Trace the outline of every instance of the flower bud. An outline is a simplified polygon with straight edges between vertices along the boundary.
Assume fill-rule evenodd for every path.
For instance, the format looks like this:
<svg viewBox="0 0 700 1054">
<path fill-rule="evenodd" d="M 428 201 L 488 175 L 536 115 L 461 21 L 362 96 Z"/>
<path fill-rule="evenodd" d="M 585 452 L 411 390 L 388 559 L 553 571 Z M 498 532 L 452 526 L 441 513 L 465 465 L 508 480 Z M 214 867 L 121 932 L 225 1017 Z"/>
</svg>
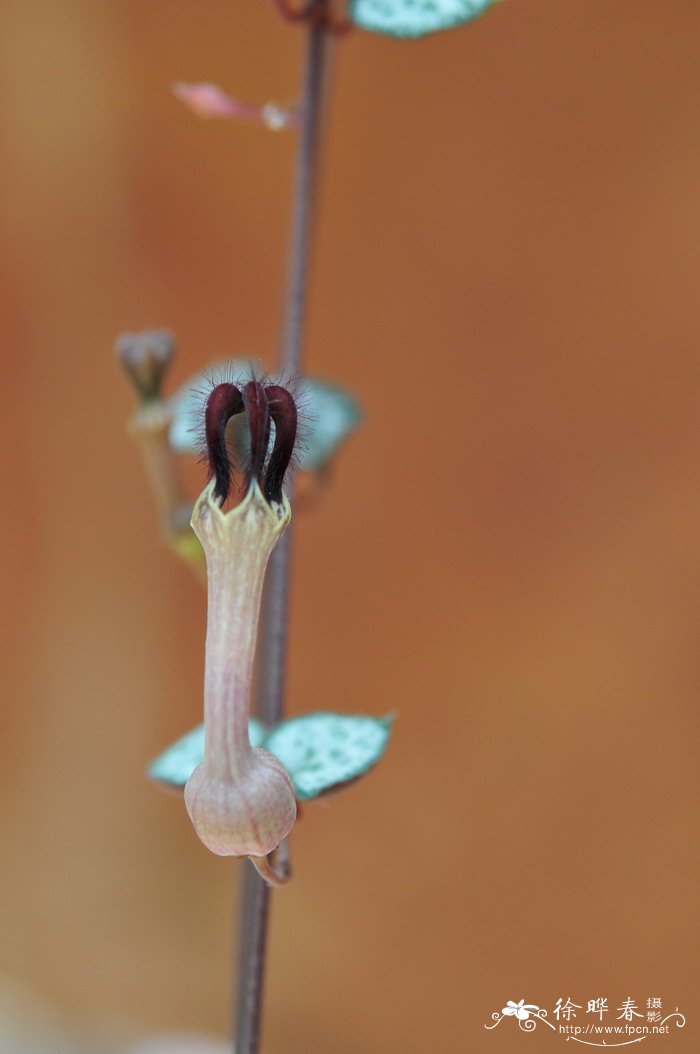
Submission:
<svg viewBox="0 0 700 1054">
<path fill-rule="evenodd" d="M 132 382 L 143 402 L 153 401 L 159 398 L 162 381 L 175 353 L 175 343 L 172 334 L 165 330 L 152 330 L 139 333 L 124 333 L 115 342 L 115 352 L 122 366 Z"/>
</svg>

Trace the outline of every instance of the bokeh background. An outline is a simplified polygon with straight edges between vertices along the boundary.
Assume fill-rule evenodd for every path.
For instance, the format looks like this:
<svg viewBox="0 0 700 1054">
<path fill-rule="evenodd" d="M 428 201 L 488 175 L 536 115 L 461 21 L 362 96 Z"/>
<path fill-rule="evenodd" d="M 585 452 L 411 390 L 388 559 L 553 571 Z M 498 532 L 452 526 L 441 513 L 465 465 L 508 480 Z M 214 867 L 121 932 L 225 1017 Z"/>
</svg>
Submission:
<svg viewBox="0 0 700 1054">
<path fill-rule="evenodd" d="M 624 1000 L 657 997 L 688 1015 L 685 1031 L 647 1041 L 670 1051 L 698 1050 L 698 698 L 700 691 L 700 310 L 700 5 L 683 0 L 508 0 L 470 27 L 407 44 L 355 32 L 336 49 L 309 317 L 308 371 L 346 383 L 366 404 L 366 424 L 339 456 L 332 485 L 314 511 L 297 516 L 289 708 L 400 713 L 387 759 L 347 794 L 308 808 L 293 838 L 295 881 L 274 899 L 264 1045 L 269 1054 L 550 1051 L 565 1042 L 544 1028 L 526 1038 L 511 1020 L 486 1033 L 492 1011 L 521 998 L 552 1010 L 557 998 Z M 302 38 L 265 2 L 137 3 L 132 0 L 3 1 L 1 130 L 3 393 L 3 692 L 0 939 L 2 1049 L 17 1054 L 29 1027 L 40 1051 L 104 1050 L 165 1029 L 227 1036 L 232 985 L 231 948 L 240 865 L 210 856 L 195 838 L 181 803 L 145 781 L 145 762 L 200 718 L 205 605 L 203 591 L 161 545 L 151 498 L 124 426 L 133 402 L 110 349 L 120 330 L 167 325 L 180 339 L 174 384 L 215 358 L 253 354 L 274 365 L 285 264 L 294 135 L 195 119 L 168 92 L 173 80 L 209 80 L 254 103 L 295 98 Z"/>
</svg>

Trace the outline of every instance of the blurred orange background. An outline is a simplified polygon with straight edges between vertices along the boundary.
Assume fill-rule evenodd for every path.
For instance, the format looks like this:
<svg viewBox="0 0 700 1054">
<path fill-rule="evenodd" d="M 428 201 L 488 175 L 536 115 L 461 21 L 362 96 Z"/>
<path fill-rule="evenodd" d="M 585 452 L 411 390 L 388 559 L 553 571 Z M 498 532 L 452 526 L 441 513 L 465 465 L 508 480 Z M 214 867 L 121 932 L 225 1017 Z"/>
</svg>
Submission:
<svg viewBox="0 0 700 1054">
<path fill-rule="evenodd" d="M 348 385 L 366 405 L 366 424 L 339 455 L 332 486 L 314 512 L 297 515 L 289 699 L 293 714 L 317 708 L 400 715 L 386 760 L 344 796 L 307 808 L 292 840 L 295 880 L 273 900 L 264 1044 L 269 1054 L 551 1051 L 566 1042 L 543 1027 L 526 1038 L 511 1018 L 489 1033 L 482 1026 L 512 998 L 552 1009 L 557 999 L 607 997 L 611 1007 L 656 996 L 688 1016 L 685 1030 L 650 1040 L 656 1050 L 697 1051 L 700 1040 L 697 921 L 700 584 L 699 280 L 700 276 L 700 6 L 693 0 L 509 0 L 469 27 L 409 44 L 355 32 L 336 47 L 310 303 L 307 370 Z M 4 331 L 4 587 L 0 962 L 5 984 L 25 986 L 73 1033 L 98 1037 L 183 1029 L 226 1036 L 231 1002 L 235 893 L 242 865 L 212 857 L 197 840 L 181 805 L 144 779 L 145 762 L 200 719 L 205 606 L 202 589 L 162 546 L 138 455 L 123 430 L 133 402 L 109 349 L 120 330 L 167 325 L 180 339 L 174 383 L 216 358 L 254 354 L 274 366 L 285 265 L 294 135 L 196 119 L 170 95 L 170 82 L 208 80 L 253 103 L 296 97 L 302 37 L 266 3 L 56 0 L 48 5 L 2 3 L 2 319 Z"/>
</svg>

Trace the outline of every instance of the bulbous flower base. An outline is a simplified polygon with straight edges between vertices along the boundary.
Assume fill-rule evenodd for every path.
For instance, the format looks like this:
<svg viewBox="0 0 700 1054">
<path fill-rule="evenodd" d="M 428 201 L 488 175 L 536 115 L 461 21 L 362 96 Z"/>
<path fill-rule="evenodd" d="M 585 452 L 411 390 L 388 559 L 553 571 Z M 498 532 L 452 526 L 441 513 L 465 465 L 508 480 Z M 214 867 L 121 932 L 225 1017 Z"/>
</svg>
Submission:
<svg viewBox="0 0 700 1054">
<path fill-rule="evenodd" d="M 279 846 L 295 822 L 297 810 L 293 787 L 286 769 L 276 757 L 262 748 L 251 748 L 250 755 L 241 769 L 235 773 L 214 773 L 206 758 L 193 772 L 185 788 L 185 804 L 198 837 L 210 851 L 221 856 L 265 857 Z"/>
</svg>

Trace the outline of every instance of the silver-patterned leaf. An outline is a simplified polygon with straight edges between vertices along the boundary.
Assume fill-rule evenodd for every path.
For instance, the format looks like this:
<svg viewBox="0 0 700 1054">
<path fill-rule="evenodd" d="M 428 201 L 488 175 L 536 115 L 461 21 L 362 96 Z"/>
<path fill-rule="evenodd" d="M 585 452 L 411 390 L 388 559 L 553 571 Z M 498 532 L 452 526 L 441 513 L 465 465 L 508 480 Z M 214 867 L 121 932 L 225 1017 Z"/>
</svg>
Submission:
<svg viewBox="0 0 700 1054">
<path fill-rule="evenodd" d="M 359 402 L 340 386 L 315 378 L 306 378 L 298 384 L 302 414 L 301 421 L 301 439 L 298 462 L 300 468 L 308 471 L 321 470 L 327 465 L 346 437 L 354 431 L 361 422 L 362 414 Z"/>
<path fill-rule="evenodd" d="M 385 750 L 391 733 L 392 717 L 377 718 L 316 712 L 282 722 L 268 734 L 264 746 L 281 760 L 291 776 L 297 798 L 302 801 L 309 800 L 359 777 L 379 761 Z"/>
<path fill-rule="evenodd" d="M 361 29 L 401 38 L 416 38 L 438 31 L 453 28 L 470 21 L 486 11 L 496 0 L 351 0 L 349 11 L 351 20 Z"/>
<path fill-rule="evenodd" d="M 278 757 L 289 771 L 298 800 L 307 801 L 358 778 L 379 761 L 387 746 L 393 721 L 391 717 L 378 718 L 317 712 L 284 721 L 267 735 L 263 724 L 253 718 L 249 722 L 249 734 L 252 747 L 263 746 Z M 148 766 L 147 772 L 152 779 L 181 791 L 194 770 L 204 757 L 204 725 L 199 725 L 173 743 Z"/>
</svg>

